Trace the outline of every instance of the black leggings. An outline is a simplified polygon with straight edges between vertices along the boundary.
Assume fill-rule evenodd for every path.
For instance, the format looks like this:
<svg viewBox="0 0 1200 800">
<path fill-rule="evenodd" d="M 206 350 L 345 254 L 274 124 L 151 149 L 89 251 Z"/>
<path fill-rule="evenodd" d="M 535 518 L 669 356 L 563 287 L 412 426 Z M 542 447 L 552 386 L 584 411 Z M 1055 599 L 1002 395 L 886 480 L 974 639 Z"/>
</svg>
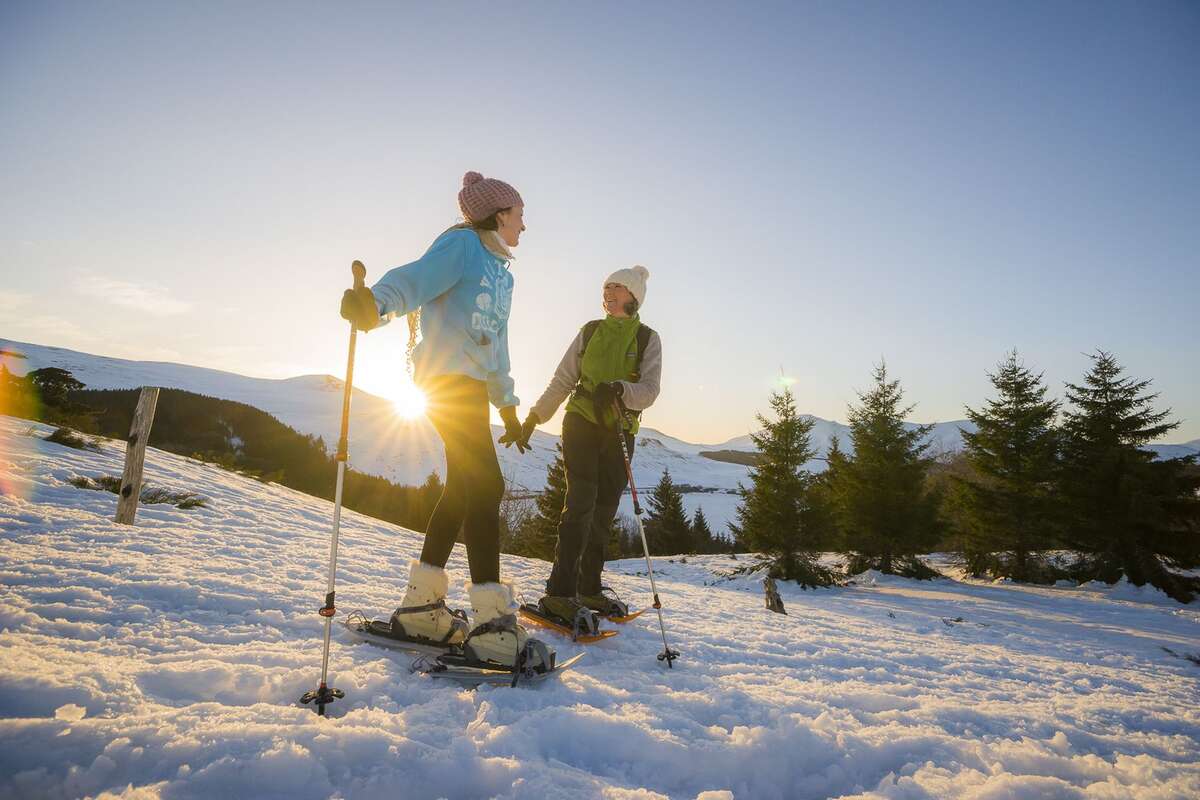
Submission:
<svg viewBox="0 0 1200 800">
<path fill-rule="evenodd" d="M 577 413 L 569 412 L 564 417 L 562 436 L 563 456 L 567 482 L 565 502 L 560 519 L 554 563 L 546 592 L 554 596 L 597 595 L 601 590 L 601 579 L 610 525 L 617 512 L 621 496 L 627 484 L 625 461 L 616 432 L 601 428 Z M 633 436 L 624 434 L 630 458 L 633 452 Z"/>
<path fill-rule="evenodd" d="M 447 466 L 444 490 L 430 518 L 420 560 L 430 566 L 445 567 L 461 529 L 464 533 L 472 583 L 499 582 L 499 509 L 504 490 L 504 482 L 496 455 L 489 419 L 489 402 L 485 383 L 462 375 L 444 375 L 425 381 L 422 387 L 427 397 L 427 414 L 443 442 Z"/>
</svg>

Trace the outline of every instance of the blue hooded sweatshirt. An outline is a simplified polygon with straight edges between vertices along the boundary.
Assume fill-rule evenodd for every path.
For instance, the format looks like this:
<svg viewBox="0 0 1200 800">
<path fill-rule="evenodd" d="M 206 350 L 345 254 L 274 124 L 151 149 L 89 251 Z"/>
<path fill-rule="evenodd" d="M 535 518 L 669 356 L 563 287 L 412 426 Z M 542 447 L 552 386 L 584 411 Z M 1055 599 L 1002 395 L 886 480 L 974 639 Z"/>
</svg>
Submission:
<svg viewBox="0 0 1200 800">
<path fill-rule="evenodd" d="M 422 338 L 413 355 L 416 382 L 447 374 L 459 374 L 486 381 L 490 402 L 498 408 L 518 405 L 510 372 L 507 330 L 514 281 L 506 261 L 486 249 L 475 230 L 455 227 L 440 235 L 418 261 L 389 270 L 372 288 L 381 317 L 387 320 L 421 308 L 420 323 Z"/>
</svg>

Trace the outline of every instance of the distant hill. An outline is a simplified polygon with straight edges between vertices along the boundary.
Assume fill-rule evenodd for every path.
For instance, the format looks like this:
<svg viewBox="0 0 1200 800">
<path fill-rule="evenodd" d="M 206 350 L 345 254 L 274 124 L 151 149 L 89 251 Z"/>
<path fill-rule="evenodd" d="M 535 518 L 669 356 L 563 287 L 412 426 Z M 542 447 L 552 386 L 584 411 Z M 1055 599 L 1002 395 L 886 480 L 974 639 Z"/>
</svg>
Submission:
<svg viewBox="0 0 1200 800">
<path fill-rule="evenodd" d="M 175 388 L 203 395 L 240 402 L 266 412 L 302 434 L 319 437 L 330 451 L 336 442 L 340 420 L 343 381 L 331 375 L 308 375 L 285 379 L 254 378 L 224 371 L 167 362 L 134 361 L 94 355 L 66 349 L 0 339 L 0 362 L 18 376 L 42 367 L 57 367 L 68 370 L 91 389 L 126 389 L 148 385 Z M 685 507 L 689 514 L 702 506 L 715 531 L 734 518 L 737 486 L 748 482 L 748 464 L 755 449 L 748 434 L 713 444 L 693 444 L 648 427 L 638 435 L 633 468 L 638 487 L 653 487 L 666 468 L 679 483 L 718 491 L 685 494 Z M 364 474 L 379 476 L 399 485 L 421 484 L 431 471 L 444 476 L 444 458 L 440 441 L 426 419 L 410 421 L 398 418 L 390 400 L 356 389 L 353 396 L 351 428 L 351 465 Z M 539 430 L 531 440 L 532 450 L 521 456 L 515 449 L 497 448 L 504 477 L 516 488 L 538 492 L 544 485 L 547 468 L 556 455 L 559 437 Z M 812 436 L 816 457 L 806 465 L 815 472 L 825 469 L 823 458 L 836 435 L 844 451 L 852 451 L 848 425 L 812 416 L 814 424 Z M 961 429 L 974 430 L 968 420 L 936 423 L 927 438 L 934 453 L 961 449 Z M 1165 457 L 1200 452 L 1199 440 L 1185 445 L 1161 445 L 1153 448 Z M 722 453 L 718 459 L 704 454 Z"/>
</svg>

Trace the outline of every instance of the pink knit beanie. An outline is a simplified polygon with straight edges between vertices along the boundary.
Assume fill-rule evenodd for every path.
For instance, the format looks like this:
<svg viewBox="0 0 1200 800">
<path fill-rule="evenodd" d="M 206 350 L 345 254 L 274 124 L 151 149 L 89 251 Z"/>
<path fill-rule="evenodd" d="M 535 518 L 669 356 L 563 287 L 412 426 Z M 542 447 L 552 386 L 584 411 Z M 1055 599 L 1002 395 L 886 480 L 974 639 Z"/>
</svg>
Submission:
<svg viewBox="0 0 1200 800">
<path fill-rule="evenodd" d="M 497 211 L 516 205 L 524 205 L 518 192 L 509 184 L 494 178 L 484 178 L 479 172 L 469 171 L 463 176 L 463 187 L 458 196 L 459 206 L 466 220 L 473 223 L 482 221 Z"/>
</svg>

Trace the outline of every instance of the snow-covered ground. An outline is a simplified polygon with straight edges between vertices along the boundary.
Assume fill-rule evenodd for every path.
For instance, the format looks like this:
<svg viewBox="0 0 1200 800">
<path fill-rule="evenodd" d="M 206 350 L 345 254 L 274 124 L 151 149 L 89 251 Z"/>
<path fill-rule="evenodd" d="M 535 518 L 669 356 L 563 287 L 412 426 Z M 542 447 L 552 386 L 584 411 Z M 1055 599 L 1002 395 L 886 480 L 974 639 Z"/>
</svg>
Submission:
<svg viewBox="0 0 1200 800">
<path fill-rule="evenodd" d="M 781 586 L 789 616 L 768 613 L 754 579 L 719 577 L 747 560 L 710 557 L 657 565 L 669 636 L 683 657 L 668 671 L 654 657 L 662 647 L 653 613 L 627 624 L 612 641 L 592 646 L 576 670 L 536 688 L 464 690 L 409 673 L 406 657 L 337 637 L 332 649 L 331 682 L 348 693 L 325 720 L 295 701 L 317 682 L 330 503 L 151 449 L 147 453 L 147 481 L 208 497 L 207 508 L 141 507 L 135 527 L 114 525 L 115 495 L 71 487 L 71 477 L 120 474 L 123 444 L 107 442 L 99 454 L 42 442 L 50 428 L 0 416 L 0 797 L 255 798 L 825 798 L 1192 798 L 1200 796 L 1200 666 L 1173 655 L 1200 652 L 1200 610 L 1133 587 L 1037 588 L 947 580 L 923 583 L 867 575 L 854 586 L 814 593 Z M 339 608 L 384 611 L 395 603 L 421 535 L 347 512 L 338 575 Z M 640 560 L 610 563 L 609 581 L 638 606 L 649 600 Z M 505 556 L 503 569 L 528 599 L 537 596 L 549 564 Z M 452 600 L 465 606 L 465 557 L 460 547 L 452 557 Z M 545 636 L 565 656 L 578 650 L 567 641 Z"/>
</svg>

